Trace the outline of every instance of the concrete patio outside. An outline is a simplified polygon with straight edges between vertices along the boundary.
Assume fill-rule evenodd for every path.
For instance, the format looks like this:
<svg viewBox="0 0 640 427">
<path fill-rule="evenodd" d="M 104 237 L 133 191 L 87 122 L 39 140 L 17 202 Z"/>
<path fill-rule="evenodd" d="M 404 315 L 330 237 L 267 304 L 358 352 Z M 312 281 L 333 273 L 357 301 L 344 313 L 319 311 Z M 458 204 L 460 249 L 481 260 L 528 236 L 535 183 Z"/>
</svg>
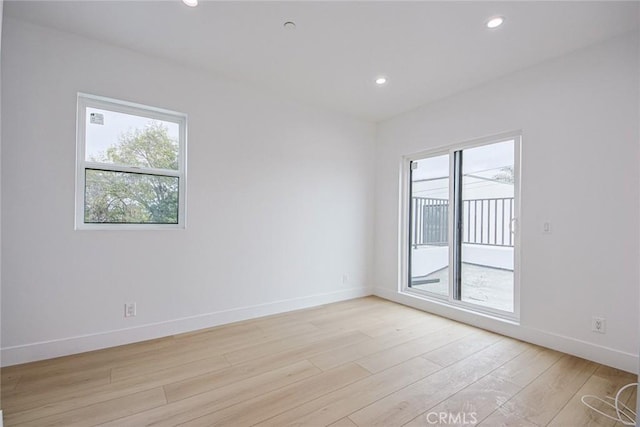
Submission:
<svg viewBox="0 0 640 427">
<path fill-rule="evenodd" d="M 513 280 L 513 271 L 468 263 L 462 263 L 462 301 L 509 312 L 513 312 L 514 291 Z M 418 289 L 442 295 L 448 295 L 449 279 L 449 268 L 445 267 L 425 276 L 420 277 L 420 282 L 428 281 L 432 283 L 413 285 L 412 289 Z"/>
</svg>

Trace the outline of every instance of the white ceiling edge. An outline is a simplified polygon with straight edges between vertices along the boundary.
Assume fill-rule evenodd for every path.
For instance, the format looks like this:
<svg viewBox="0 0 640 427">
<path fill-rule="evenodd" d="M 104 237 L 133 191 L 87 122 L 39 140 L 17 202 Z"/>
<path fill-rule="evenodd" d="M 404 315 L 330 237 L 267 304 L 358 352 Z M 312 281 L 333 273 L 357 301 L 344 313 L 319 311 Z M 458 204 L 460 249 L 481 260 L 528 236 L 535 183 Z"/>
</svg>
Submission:
<svg viewBox="0 0 640 427">
<path fill-rule="evenodd" d="M 96 40 L 211 74 L 261 91 L 372 122 L 379 122 L 516 72 L 638 29 L 640 20 L 640 8 L 637 2 L 365 2 L 340 1 L 336 2 L 206 1 L 196 8 L 185 7 L 180 0 L 148 2 L 79 1 L 5 1 L 6 16 Z M 498 14 L 506 16 L 505 25 L 495 30 L 484 28 L 485 19 Z M 380 88 L 373 81 L 381 74 L 388 76 L 389 82 Z M 297 30 L 285 31 L 281 25 L 288 20 L 297 22 Z"/>
</svg>

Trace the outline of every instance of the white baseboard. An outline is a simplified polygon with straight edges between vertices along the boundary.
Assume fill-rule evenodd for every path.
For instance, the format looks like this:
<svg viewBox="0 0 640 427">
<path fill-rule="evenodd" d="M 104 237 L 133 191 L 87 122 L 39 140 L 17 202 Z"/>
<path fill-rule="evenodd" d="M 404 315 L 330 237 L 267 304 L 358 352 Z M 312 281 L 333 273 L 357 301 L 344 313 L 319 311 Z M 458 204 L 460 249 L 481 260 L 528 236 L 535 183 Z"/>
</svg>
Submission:
<svg viewBox="0 0 640 427">
<path fill-rule="evenodd" d="M 373 294 L 389 300 L 498 333 L 627 371 L 637 373 L 639 364 L 639 356 L 568 337 L 499 321 L 489 317 L 463 311 L 424 300 L 408 295 L 378 287 L 372 290 L 368 288 L 353 288 L 339 291 L 227 310 L 129 328 L 4 348 L 2 350 L 2 367 L 74 354 L 179 334 L 249 319 L 366 296 Z M 2 427 L 2 420 L 0 416 L 0 427 Z"/>
<path fill-rule="evenodd" d="M 623 370 L 629 372 L 638 373 L 639 367 L 639 357 L 635 354 L 628 353 L 569 337 L 498 320 L 494 318 L 454 308 L 395 291 L 392 291 L 375 286 L 373 294 L 380 297 L 441 316 L 517 339 L 535 344 Z"/>
<path fill-rule="evenodd" d="M 2 366 L 8 366 L 85 352 L 179 334 L 249 319 L 351 299 L 371 295 L 371 289 L 360 287 L 322 294 L 232 309 L 135 327 L 61 339 L 2 348 Z"/>
</svg>

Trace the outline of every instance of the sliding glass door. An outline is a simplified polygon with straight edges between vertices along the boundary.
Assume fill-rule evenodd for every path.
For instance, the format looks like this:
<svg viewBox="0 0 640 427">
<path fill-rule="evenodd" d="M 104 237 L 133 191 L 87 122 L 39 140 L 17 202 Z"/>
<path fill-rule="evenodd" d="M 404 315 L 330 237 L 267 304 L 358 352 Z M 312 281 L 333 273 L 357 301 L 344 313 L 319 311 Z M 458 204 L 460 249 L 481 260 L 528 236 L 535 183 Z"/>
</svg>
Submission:
<svg viewBox="0 0 640 427">
<path fill-rule="evenodd" d="M 517 315 L 517 239 L 516 233 L 518 213 L 519 152 L 520 136 L 511 136 L 471 144 L 444 152 L 412 159 L 409 168 L 408 244 L 408 288 L 420 294 L 481 311 L 499 314 L 510 317 Z"/>
</svg>

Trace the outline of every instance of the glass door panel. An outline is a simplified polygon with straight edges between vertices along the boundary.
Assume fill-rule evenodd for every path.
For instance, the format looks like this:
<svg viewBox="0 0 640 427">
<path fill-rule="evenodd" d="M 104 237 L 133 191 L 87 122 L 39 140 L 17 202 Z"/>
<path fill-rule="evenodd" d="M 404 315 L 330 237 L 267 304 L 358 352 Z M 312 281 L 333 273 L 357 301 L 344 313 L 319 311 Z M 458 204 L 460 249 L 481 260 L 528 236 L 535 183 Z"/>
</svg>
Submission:
<svg viewBox="0 0 640 427">
<path fill-rule="evenodd" d="M 419 160 L 411 162 L 410 196 L 410 234 L 409 287 L 444 296 L 449 296 L 449 154 Z"/>
<path fill-rule="evenodd" d="M 507 312 L 514 312 L 514 237 L 513 230 L 516 204 L 515 199 L 515 141 L 511 140 L 467 149 L 461 150 L 462 166 L 461 206 L 459 211 L 461 226 L 460 300 L 467 302 Z"/>
</svg>

